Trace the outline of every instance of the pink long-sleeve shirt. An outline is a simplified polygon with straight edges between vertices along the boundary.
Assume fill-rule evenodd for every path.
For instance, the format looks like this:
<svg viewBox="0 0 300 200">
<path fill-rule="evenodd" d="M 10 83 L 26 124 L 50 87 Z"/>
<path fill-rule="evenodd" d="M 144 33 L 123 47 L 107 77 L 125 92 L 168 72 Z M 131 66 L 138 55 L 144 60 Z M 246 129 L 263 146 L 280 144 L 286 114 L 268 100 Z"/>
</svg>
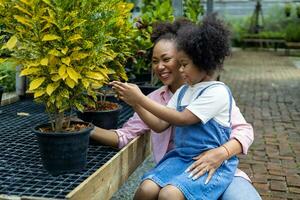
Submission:
<svg viewBox="0 0 300 200">
<path fill-rule="evenodd" d="M 163 132 L 158 134 L 153 131 L 140 119 L 137 113 L 133 113 L 135 114 L 124 124 L 122 128 L 115 130 L 119 138 L 119 148 L 123 148 L 127 144 L 133 139 L 140 135 L 145 133 L 151 131 L 151 139 L 153 156 L 156 163 L 160 161 L 165 154 L 173 147 L 173 131 L 171 126 Z M 247 154 L 248 149 L 252 143 L 254 138 L 254 135 L 252 126 L 246 122 L 240 111 L 238 107 L 234 105 L 232 108 L 232 116 L 231 120 L 232 124 L 232 131 L 230 137 L 237 140 L 242 144 L 243 154 Z M 167 105 L 173 94 L 168 88 L 167 86 L 162 86 L 162 87 L 149 94 L 148 97 L 157 102 L 163 105 Z M 237 169 L 235 175 L 243 177 L 250 181 L 249 177 L 241 170 Z"/>
</svg>

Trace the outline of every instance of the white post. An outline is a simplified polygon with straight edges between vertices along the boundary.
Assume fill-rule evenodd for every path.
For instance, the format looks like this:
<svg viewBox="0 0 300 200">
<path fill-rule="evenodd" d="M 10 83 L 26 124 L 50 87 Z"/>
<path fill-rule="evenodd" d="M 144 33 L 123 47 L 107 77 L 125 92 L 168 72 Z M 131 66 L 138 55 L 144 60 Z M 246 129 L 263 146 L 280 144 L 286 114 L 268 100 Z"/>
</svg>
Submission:
<svg viewBox="0 0 300 200">
<path fill-rule="evenodd" d="M 209 14 L 213 12 L 213 0 L 207 0 L 207 5 L 206 14 Z"/>
<path fill-rule="evenodd" d="M 172 0 L 172 4 L 174 11 L 174 16 L 177 17 L 183 16 L 183 4 L 182 0 Z"/>
<path fill-rule="evenodd" d="M 25 80 L 26 80 L 24 76 L 20 77 L 19 75 L 20 75 L 22 65 L 18 65 L 16 68 L 16 94 L 21 98 L 25 97 L 26 89 L 26 85 Z"/>
</svg>

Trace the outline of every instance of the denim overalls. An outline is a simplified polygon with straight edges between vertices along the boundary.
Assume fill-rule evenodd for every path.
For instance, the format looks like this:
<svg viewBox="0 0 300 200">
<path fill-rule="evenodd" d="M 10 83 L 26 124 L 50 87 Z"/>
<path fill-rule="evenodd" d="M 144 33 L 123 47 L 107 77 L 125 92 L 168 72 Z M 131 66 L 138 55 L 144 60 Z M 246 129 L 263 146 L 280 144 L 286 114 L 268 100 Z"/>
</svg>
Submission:
<svg viewBox="0 0 300 200">
<path fill-rule="evenodd" d="M 208 184 L 204 184 L 208 174 L 207 173 L 196 180 L 192 180 L 185 171 L 194 161 L 192 158 L 207 150 L 218 147 L 225 143 L 229 140 L 231 129 L 230 127 L 225 127 L 218 123 L 213 118 L 205 124 L 200 123 L 186 126 L 175 126 L 175 148 L 166 154 L 162 160 L 157 164 L 155 168 L 143 176 L 143 180 L 150 179 L 162 187 L 169 185 L 176 186 L 184 195 L 187 200 L 217 200 L 229 185 L 231 182 L 238 164 L 238 160 L 236 156 L 231 157 L 230 159 L 222 163 L 222 164 L 216 171 Z M 230 90 L 223 83 L 214 83 L 200 90 L 196 98 L 197 98 L 207 89 L 212 86 L 220 85 L 227 88 L 230 100 L 230 104 L 229 123 L 231 118 L 232 96 Z M 183 111 L 186 106 L 180 106 L 184 95 L 189 86 L 185 85 L 180 91 L 177 102 L 177 111 Z"/>
</svg>

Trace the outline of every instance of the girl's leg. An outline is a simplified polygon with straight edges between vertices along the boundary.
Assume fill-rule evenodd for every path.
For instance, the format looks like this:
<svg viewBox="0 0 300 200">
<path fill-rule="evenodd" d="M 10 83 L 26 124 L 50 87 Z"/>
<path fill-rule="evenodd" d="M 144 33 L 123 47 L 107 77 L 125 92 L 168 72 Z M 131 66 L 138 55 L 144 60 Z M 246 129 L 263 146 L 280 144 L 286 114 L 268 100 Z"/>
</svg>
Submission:
<svg viewBox="0 0 300 200">
<path fill-rule="evenodd" d="M 168 185 L 164 187 L 160 190 L 158 198 L 160 200 L 185 200 L 185 198 L 182 192 L 176 187 L 171 185 Z"/>
<path fill-rule="evenodd" d="M 251 183 L 247 180 L 241 177 L 234 177 L 232 182 L 231 183 L 228 187 L 223 194 L 220 199 L 223 200 L 262 200 L 262 199 L 256 190 Z"/>
<path fill-rule="evenodd" d="M 158 185 L 154 182 L 150 180 L 146 180 L 142 182 L 136 192 L 134 198 L 134 200 L 156 200 L 161 189 L 159 185 Z"/>
</svg>

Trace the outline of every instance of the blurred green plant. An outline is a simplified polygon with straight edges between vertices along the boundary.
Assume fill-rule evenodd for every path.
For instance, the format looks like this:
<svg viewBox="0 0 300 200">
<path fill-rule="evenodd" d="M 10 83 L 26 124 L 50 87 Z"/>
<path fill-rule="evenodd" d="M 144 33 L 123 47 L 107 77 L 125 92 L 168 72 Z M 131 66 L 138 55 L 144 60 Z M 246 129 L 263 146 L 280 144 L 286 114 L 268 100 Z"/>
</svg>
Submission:
<svg viewBox="0 0 300 200">
<path fill-rule="evenodd" d="M 3 89 L 7 92 L 11 92 L 15 91 L 15 82 L 16 72 L 15 68 L 16 64 L 13 60 L 9 59 L 7 59 L 1 62 L 0 63 L 0 85 L 5 88 Z"/>
<path fill-rule="evenodd" d="M 172 0 L 143 0 L 142 3 L 141 13 L 140 17 L 136 18 L 135 20 L 137 27 L 140 31 L 137 36 L 135 40 L 136 48 L 136 55 L 132 59 L 129 65 L 133 77 L 142 74 L 147 73 L 151 74 L 151 81 L 150 85 L 158 84 L 158 79 L 153 78 L 153 73 L 151 73 L 151 63 L 152 45 L 150 38 L 152 31 L 152 26 L 154 22 L 161 21 L 168 21 L 172 22 L 174 19 L 174 11 L 172 5 Z M 184 12 L 184 16 L 192 21 L 197 22 L 200 15 L 202 15 L 204 11 L 203 7 L 200 3 L 200 0 L 184 0 L 183 3 Z"/>
<path fill-rule="evenodd" d="M 286 27 L 285 32 L 286 30 L 286 34 L 285 38 L 287 42 L 300 42 L 300 28 L 299 23 L 291 23 Z"/>
<path fill-rule="evenodd" d="M 291 3 L 286 3 L 284 7 L 284 11 L 287 18 L 288 17 L 291 15 L 292 7 Z"/>
<path fill-rule="evenodd" d="M 297 5 L 296 8 L 296 13 L 298 18 L 300 18 L 300 5 Z"/>
<path fill-rule="evenodd" d="M 203 5 L 200 4 L 200 0 L 184 0 L 183 3 L 183 8 L 184 16 L 192 21 L 196 23 L 199 21 L 199 17 L 204 14 L 204 9 Z"/>
<path fill-rule="evenodd" d="M 143 5 L 141 9 L 141 14 L 138 18 L 134 19 L 135 24 L 139 30 L 134 40 L 135 45 L 134 49 L 136 53 L 129 62 L 128 67 L 130 71 L 130 76 L 134 77 L 141 74 L 146 73 L 151 73 L 151 53 L 152 43 L 150 38 L 152 31 L 152 26 L 154 22 L 161 21 L 173 21 L 174 19 L 172 4 L 172 0 L 143 0 L 142 3 Z"/>
<path fill-rule="evenodd" d="M 275 5 L 270 8 L 264 15 L 264 24 L 263 31 L 258 34 L 248 34 L 248 30 L 250 23 L 249 16 L 242 17 L 238 17 L 226 15 L 225 18 L 231 28 L 232 32 L 233 46 L 241 46 L 243 38 L 252 38 L 275 39 L 285 39 L 288 34 L 294 34 L 293 32 L 300 26 L 300 22 L 295 13 L 292 13 L 290 17 L 286 17 L 284 12 L 282 11 L 284 8 L 283 6 Z M 290 27 L 288 31 L 286 30 L 289 25 Z M 295 27 L 294 29 L 291 27 Z"/>
</svg>

